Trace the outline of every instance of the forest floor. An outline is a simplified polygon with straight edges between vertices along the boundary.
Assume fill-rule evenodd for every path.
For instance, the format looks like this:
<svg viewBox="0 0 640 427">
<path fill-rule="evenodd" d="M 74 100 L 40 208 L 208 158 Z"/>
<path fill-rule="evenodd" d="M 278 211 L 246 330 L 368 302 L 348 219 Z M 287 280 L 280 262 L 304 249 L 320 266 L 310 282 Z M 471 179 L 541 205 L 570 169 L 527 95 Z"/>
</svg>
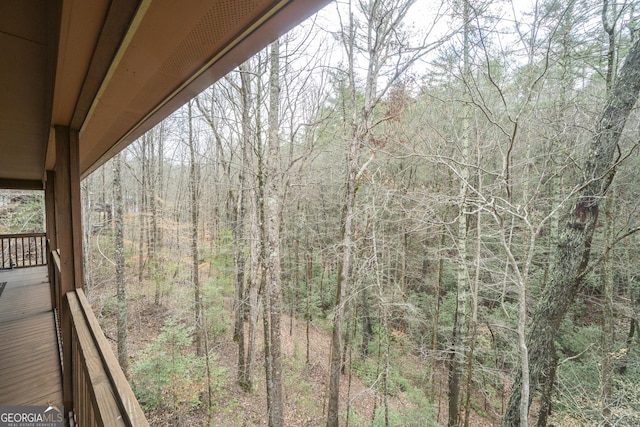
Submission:
<svg viewBox="0 0 640 427">
<path fill-rule="evenodd" d="M 282 345 L 284 360 L 285 426 L 325 426 L 328 385 L 328 372 L 331 334 L 326 330 L 312 323 L 309 329 L 310 354 L 308 364 L 306 359 L 307 335 L 305 322 L 285 315 L 282 320 Z M 237 361 L 237 344 L 233 342 L 231 295 L 227 294 L 221 300 L 224 307 L 220 314 L 228 325 L 210 346 L 216 356 L 216 369 L 226 373 L 217 381 L 210 426 L 267 426 L 267 417 L 261 327 L 258 334 L 254 391 L 245 393 L 236 383 Z M 153 286 L 148 284 L 128 286 L 128 301 L 129 322 L 128 345 L 131 364 L 135 363 L 144 350 L 160 333 L 166 319 L 172 316 L 187 319 L 188 300 L 184 294 L 190 295 L 188 288 L 173 291 L 176 297 L 166 298 L 169 302 L 159 307 L 153 303 Z M 382 395 L 354 374 L 341 377 L 341 425 L 357 426 L 384 425 L 384 418 L 379 414 L 376 422 L 372 422 L 375 412 L 384 404 Z M 437 399 L 426 412 L 416 406 L 415 401 L 401 392 L 387 397 L 388 408 L 396 413 L 414 414 L 395 422 L 393 418 L 389 425 L 426 426 L 446 425 L 447 410 L 446 401 L 446 373 L 444 364 L 436 369 L 435 375 Z M 90 300 L 111 345 L 116 350 L 115 290 L 106 286 L 90 291 Z M 152 426 L 207 426 L 208 415 L 204 403 L 186 411 L 154 410 L 146 413 Z M 468 424 L 473 427 L 499 426 L 498 408 L 488 408 L 485 400 L 479 394 L 474 400 L 484 400 L 483 416 L 472 410 Z M 401 359 L 392 363 L 400 363 L 407 378 L 425 371 L 424 362 L 409 349 L 403 349 Z M 347 404 L 350 409 L 347 425 Z"/>
</svg>

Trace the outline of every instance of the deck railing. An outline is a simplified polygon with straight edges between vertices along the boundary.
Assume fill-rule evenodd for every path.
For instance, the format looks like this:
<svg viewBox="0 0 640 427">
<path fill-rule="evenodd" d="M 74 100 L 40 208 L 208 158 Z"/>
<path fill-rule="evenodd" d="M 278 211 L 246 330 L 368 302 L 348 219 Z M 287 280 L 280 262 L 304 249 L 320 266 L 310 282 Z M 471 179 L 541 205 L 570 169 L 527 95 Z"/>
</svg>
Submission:
<svg viewBox="0 0 640 427">
<path fill-rule="evenodd" d="M 73 416 L 77 426 L 124 426 L 133 427 L 149 425 L 139 404 L 129 385 L 125 376 L 103 333 L 82 289 L 67 292 L 63 297 L 61 322 L 63 375 L 63 386 L 71 389 Z M 61 278 L 59 256 L 54 250 L 51 254 L 55 281 L 60 283 Z M 54 291 L 53 298 L 59 301 L 60 295 Z"/>
<path fill-rule="evenodd" d="M 43 265 L 47 264 L 46 237 L 45 233 L 25 233 L 23 234 L 10 234 L 0 235 L 0 269 L 6 269 Z"/>
<path fill-rule="evenodd" d="M 74 389 L 73 393 L 76 419 L 78 426 L 149 426 L 148 422 L 119 365 L 82 290 L 78 290 L 66 294 L 72 320 L 72 362 Z"/>
</svg>

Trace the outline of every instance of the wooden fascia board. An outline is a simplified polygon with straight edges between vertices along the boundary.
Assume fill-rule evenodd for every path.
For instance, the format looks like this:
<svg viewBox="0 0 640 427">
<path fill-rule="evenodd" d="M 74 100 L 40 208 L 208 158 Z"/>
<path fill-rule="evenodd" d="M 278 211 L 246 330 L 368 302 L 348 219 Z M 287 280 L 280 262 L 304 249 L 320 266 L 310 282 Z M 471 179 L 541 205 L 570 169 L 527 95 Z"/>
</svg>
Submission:
<svg viewBox="0 0 640 427">
<path fill-rule="evenodd" d="M 53 107 L 54 87 L 56 79 L 56 73 L 58 49 L 58 41 L 60 34 L 60 26 L 62 11 L 62 0 L 52 0 L 46 2 L 48 20 L 47 37 L 48 41 L 47 54 L 47 84 L 47 90 L 45 104 L 47 109 L 46 114 L 47 121 L 43 125 L 47 128 L 43 134 L 47 138 L 42 141 L 44 145 L 42 164 L 42 180 L 46 181 L 47 160 L 50 154 L 49 150 L 52 146 L 53 142 L 51 120 L 52 122 Z"/>
</svg>

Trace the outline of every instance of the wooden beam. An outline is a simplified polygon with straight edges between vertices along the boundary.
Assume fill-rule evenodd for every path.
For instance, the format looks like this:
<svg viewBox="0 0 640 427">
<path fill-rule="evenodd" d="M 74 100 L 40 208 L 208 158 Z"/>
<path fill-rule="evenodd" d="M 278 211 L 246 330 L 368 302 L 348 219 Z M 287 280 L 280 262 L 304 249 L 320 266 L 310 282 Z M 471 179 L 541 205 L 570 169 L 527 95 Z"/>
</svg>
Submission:
<svg viewBox="0 0 640 427">
<path fill-rule="evenodd" d="M 44 190 L 43 182 L 39 180 L 28 180 L 16 179 L 0 178 L 0 188 L 5 189 L 30 190 Z"/>
</svg>

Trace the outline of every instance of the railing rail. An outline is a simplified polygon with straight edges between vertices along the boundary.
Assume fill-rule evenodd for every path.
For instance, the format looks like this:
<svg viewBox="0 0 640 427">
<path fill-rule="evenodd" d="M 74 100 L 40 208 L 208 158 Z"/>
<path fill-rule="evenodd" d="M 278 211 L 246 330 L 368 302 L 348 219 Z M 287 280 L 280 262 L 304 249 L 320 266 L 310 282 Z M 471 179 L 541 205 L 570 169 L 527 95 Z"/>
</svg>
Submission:
<svg viewBox="0 0 640 427">
<path fill-rule="evenodd" d="M 60 273 L 61 269 L 61 265 L 60 256 L 58 250 L 50 251 L 51 256 L 49 266 L 49 274 L 51 286 L 52 307 L 53 307 L 58 318 L 57 320 L 59 321 L 59 312 L 61 305 L 60 287 L 61 281 Z M 48 248 L 50 243 L 47 243 Z"/>
<path fill-rule="evenodd" d="M 82 289 L 77 289 L 62 296 L 63 302 L 58 302 L 62 307 L 62 345 L 63 383 L 71 392 L 71 405 L 73 413 L 76 425 L 91 427 L 95 426 L 106 427 L 118 426 L 137 427 L 148 427 L 149 424 L 114 354 L 109 345 Z M 51 255 L 54 279 L 58 284 L 61 280 L 59 253 L 52 250 Z M 53 291 L 52 299 L 59 301 L 61 296 L 59 292 Z"/>
<path fill-rule="evenodd" d="M 115 357 L 82 290 L 78 289 L 66 294 L 72 321 L 72 366 L 74 381 L 73 393 L 76 422 L 81 426 L 149 426 L 148 422 Z"/>
<path fill-rule="evenodd" d="M 46 233 L 24 233 L 22 234 L 8 234 L 0 235 L 0 269 L 7 269 L 43 265 L 47 265 L 46 237 Z"/>
</svg>

